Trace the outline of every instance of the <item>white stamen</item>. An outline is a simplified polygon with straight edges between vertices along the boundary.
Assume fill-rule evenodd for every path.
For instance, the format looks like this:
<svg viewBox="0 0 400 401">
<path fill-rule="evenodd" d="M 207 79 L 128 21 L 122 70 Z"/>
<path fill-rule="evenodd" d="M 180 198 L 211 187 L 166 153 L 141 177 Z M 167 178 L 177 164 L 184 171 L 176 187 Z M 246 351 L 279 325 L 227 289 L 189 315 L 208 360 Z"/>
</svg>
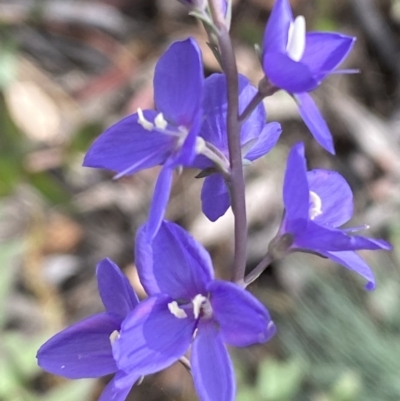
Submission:
<svg viewBox="0 0 400 401">
<path fill-rule="evenodd" d="M 154 127 L 154 124 L 147 120 L 146 119 L 141 108 L 138 108 L 137 112 L 138 116 L 138 122 L 145 130 L 152 131 Z"/>
<path fill-rule="evenodd" d="M 322 214 L 322 203 L 321 199 L 315 192 L 311 191 L 310 192 L 310 198 L 312 205 L 309 210 L 309 216 L 311 220 L 312 220 L 316 219 L 314 218 Z"/>
<path fill-rule="evenodd" d="M 288 56 L 295 61 L 300 61 L 303 56 L 305 50 L 306 40 L 306 22 L 304 16 L 298 16 L 290 25 L 288 35 L 288 40 L 286 48 Z"/>
<path fill-rule="evenodd" d="M 179 126 L 178 129 L 179 134 L 179 138 L 177 142 L 177 148 L 181 148 L 183 145 L 185 141 L 188 134 L 188 129 L 183 126 Z"/>
<path fill-rule="evenodd" d="M 201 308 L 203 304 L 203 303 L 207 301 L 207 298 L 200 294 L 197 294 L 192 300 L 193 307 L 193 311 L 195 319 L 196 319 L 199 317 Z"/>
<path fill-rule="evenodd" d="M 204 139 L 200 137 L 197 137 L 196 140 L 196 154 L 202 154 L 206 147 L 206 143 Z"/>
<path fill-rule="evenodd" d="M 156 127 L 162 130 L 165 130 L 168 125 L 168 124 L 163 115 L 163 113 L 159 113 L 156 117 L 154 121 Z"/>
<path fill-rule="evenodd" d="M 115 330 L 110 334 L 109 338 L 112 345 L 117 339 L 118 339 L 120 334 L 119 331 Z"/>
<path fill-rule="evenodd" d="M 185 311 L 179 307 L 177 302 L 175 301 L 173 301 L 168 304 L 168 308 L 171 313 L 176 317 L 179 319 L 187 318 L 187 315 Z"/>
</svg>

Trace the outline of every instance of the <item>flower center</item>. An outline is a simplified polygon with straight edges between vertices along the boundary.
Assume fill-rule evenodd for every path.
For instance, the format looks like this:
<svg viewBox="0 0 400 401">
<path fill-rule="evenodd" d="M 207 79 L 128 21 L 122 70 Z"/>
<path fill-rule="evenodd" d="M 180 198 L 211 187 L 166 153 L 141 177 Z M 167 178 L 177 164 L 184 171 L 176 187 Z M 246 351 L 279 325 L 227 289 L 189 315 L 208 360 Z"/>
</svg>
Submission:
<svg viewBox="0 0 400 401">
<path fill-rule="evenodd" d="M 182 319 L 187 317 L 187 315 L 184 309 L 180 308 L 176 300 L 168 304 L 168 308 L 171 313 L 172 314 L 179 319 Z"/>
<path fill-rule="evenodd" d="M 119 338 L 120 334 L 118 330 L 114 330 L 110 335 L 109 337 L 110 341 L 111 345 L 112 344 Z"/>
<path fill-rule="evenodd" d="M 179 138 L 180 141 L 182 133 L 187 134 L 187 133 L 184 127 L 178 127 L 178 131 L 175 131 L 168 129 L 168 123 L 161 112 L 155 117 L 154 122 L 147 120 L 141 108 L 137 109 L 138 118 L 138 122 L 145 130 L 150 131 L 156 131 Z"/>
<path fill-rule="evenodd" d="M 200 317 L 206 318 L 210 318 L 212 315 L 212 308 L 208 298 L 202 295 L 202 294 L 198 294 L 192 299 L 193 311 L 195 319 L 197 319 Z"/>
<path fill-rule="evenodd" d="M 298 16 L 294 21 L 290 23 L 288 34 L 288 40 L 286 48 L 288 56 L 295 61 L 300 61 L 303 56 L 305 50 L 306 40 L 306 22 L 304 16 Z"/>
<path fill-rule="evenodd" d="M 170 312 L 174 316 L 179 319 L 184 319 L 192 315 L 191 314 L 193 311 L 193 316 L 195 319 L 202 318 L 210 318 L 212 315 L 212 308 L 209 299 L 201 294 L 197 294 L 191 301 L 179 301 L 181 302 L 173 301 L 168 304 L 168 308 Z"/>
<path fill-rule="evenodd" d="M 322 214 L 322 203 L 321 199 L 315 192 L 311 191 L 310 192 L 310 202 L 311 204 L 309 210 L 309 216 L 311 220 L 313 220 L 318 216 Z"/>
</svg>

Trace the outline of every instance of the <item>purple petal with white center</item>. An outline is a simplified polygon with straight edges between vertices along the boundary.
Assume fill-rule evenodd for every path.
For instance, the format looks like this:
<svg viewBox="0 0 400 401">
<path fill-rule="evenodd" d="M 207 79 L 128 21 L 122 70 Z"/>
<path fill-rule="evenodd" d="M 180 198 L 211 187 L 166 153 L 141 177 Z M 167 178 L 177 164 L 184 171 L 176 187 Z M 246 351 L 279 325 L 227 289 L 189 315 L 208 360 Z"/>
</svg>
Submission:
<svg viewBox="0 0 400 401">
<path fill-rule="evenodd" d="M 39 350 L 37 356 L 39 366 L 48 372 L 71 379 L 90 378 L 94 378 L 106 375 L 118 371 L 113 357 L 110 340 L 110 335 L 116 330 L 120 329 L 121 321 L 113 315 L 106 313 L 102 313 L 90 317 L 73 325 L 57 334 L 47 341 Z"/>
<path fill-rule="evenodd" d="M 208 289 L 210 293 L 210 300 L 213 311 L 213 317 L 217 321 L 224 342 L 237 347 L 245 347 L 253 344 L 266 342 L 275 334 L 276 330 L 275 324 L 273 323 L 267 310 L 255 297 L 248 292 L 234 284 L 226 281 L 215 280 L 209 284 Z"/>
<path fill-rule="evenodd" d="M 186 40 L 173 43 L 160 58 L 155 68 L 154 85 L 154 95 L 156 107 L 158 111 L 162 112 L 166 120 L 178 126 L 190 127 L 194 118 L 201 106 L 203 90 L 203 83 L 204 79 L 201 52 L 197 44 L 194 39 L 190 38 Z"/>
<path fill-rule="evenodd" d="M 323 226 L 338 227 L 346 223 L 353 216 L 353 194 L 346 180 L 338 173 L 334 171 L 316 169 L 311 171 L 307 172 L 307 177 L 309 186 L 309 190 L 317 194 L 321 201 L 321 214 L 318 215 L 312 220 L 316 223 Z"/>
<path fill-rule="evenodd" d="M 301 62 L 294 61 L 286 54 L 277 52 L 273 53 L 268 53 L 263 54 L 263 69 L 266 76 L 272 84 L 281 89 L 285 90 L 290 93 L 297 93 L 308 92 L 316 89 L 319 83 L 315 78 L 308 66 L 307 66 Z"/>
<path fill-rule="evenodd" d="M 311 32 L 306 35 L 306 44 L 305 51 L 301 60 L 302 63 L 308 66 L 316 78 L 316 80 L 320 82 L 343 61 L 351 50 L 355 42 L 356 38 L 336 33 L 318 32 Z"/>
<path fill-rule="evenodd" d="M 309 212 L 309 191 L 307 179 L 306 161 L 304 154 L 304 147 L 303 143 L 299 143 L 293 146 L 289 154 L 285 173 L 283 189 L 283 197 L 286 214 L 286 229 L 290 232 L 302 231 L 306 229 Z"/>
<path fill-rule="evenodd" d="M 147 224 L 147 231 L 148 239 L 152 240 L 157 233 L 164 217 L 170 195 L 173 177 L 173 169 L 167 164 L 163 166 L 156 183 L 153 196 L 150 207 L 148 223 Z"/>
<path fill-rule="evenodd" d="M 373 290 L 375 287 L 375 280 L 374 275 L 372 269 L 368 265 L 357 253 L 350 251 L 345 251 L 341 252 L 327 252 L 321 253 L 330 259 L 335 262 L 349 269 L 354 271 L 364 278 L 368 281 L 368 284 L 364 287 L 368 290 Z"/>
<path fill-rule="evenodd" d="M 135 382 L 139 380 L 140 376 L 134 375 L 126 375 L 123 371 L 118 371 L 115 376 L 107 385 L 104 389 L 98 401 L 124 401 L 127 397 L 131 389 Z"/>
<path fill-rule="evenodd" d="M 204 293 L 206 286 L 213 278 L 213 269 L 209 252 L 188 233 L 176 224 L 164 220 L 158 232 L 153 241 L 149 243 L 146 232 L 146 225 L 142 226 L 138 231 L 136 239 L 136 263 L 141 283 L 149 295 L 165 293 L 176 299 L 184 298 L 190 300 L 198 294 Z"/>
<path fill-rule="evenodd" d="M 220 217 L 225 214 L 230 206 L 230 197 L 228 189 L 226 184 L 221 174 L 215 173 L 205 178 L 201 193 L 202 210 L 209 220 L 214 222 Z"/>
<path fill-rule="evenodd" d="M 189 347 L 191 342 L 196 323 L 195 319 L 191 317 L 183 318 L 177 318 L 170 311 L 167 305 L 174 300 L 163 294 L 158 296 L 149 298 L 138 305 L 124 321 L 121 328 L 120 335 L 113 344 L 113 352 L 118 368 L 128 374 L 143 375 L 151 374 L 166 368 L 182 357 Z"/>
<path fill-rule="evenodd" d="M 268 153 L 276 144 L 279 138 L 282 131 L 281 125 L 277 122 L 273 122 L 266 125 L 254 144 L 246 154 L 244 158 L 250 161 L 253 161 Z"/>
<path fill-rule="evenodd" d="M 89 149 L 84 159 L 83 165 L 88 167 L 109 169 L 121 173 L 117 176 L 132 174 L 140 170 L 158 165 L 164 163 L 173 150 L 176 144 L 177 138 L 173 136 L 161 133 L 155 130 L 150 131 L 144 128 L 138 121 L 138 114 L 136 113 L 125 118 L 109 128 L 96 139 Z M 150 110 L 143 111 L 144 117 L 147 121 L 153 122 L 157 112 Z"/>
<path fill-rule="evenodd" d="M 299 112 L 305 124 L 306 124 L 314 138 L 322 147 L 332 154 L 335 154 L 335 152 L 332 135 L 329 129 L 325 120 L 316 105 L 312 98 L 309 94 L 305 93 L 296 93 L 294 97 L 299 108 Z"/>
<path fill-rule="evenodd" d="M 263 42 L 263 55 L 267 52 L 280 52 L 285 53 L 288 42 L 289 27 L 292 21 L 293 23 L 293 16 L 289 1 L 287 0 L 277 0 L 274 5 L 265 30 Z"/>
<path fill-rule="evenodd" d="M 292 247 L 312 250 L 318 253 L 321 251 L 331 251 L 335 252 L 357 250 L 365 249 L 374 250 L 383 249 L 390 250 L 391 246 L 386 241 L 369 238 L 361 236 L 350 236 L 339 229 L 332 229 L 320 226 L 312 221 L 310 221 L 308 225 L 307 230 L 303 231 L 300 230 L 295 233 L 295 242 Z"/>
<path fill-rule="evenodd" d="M 199 323 L 198 333 L 192 345 L 191 360 L 192 371 L 195 388 L 201 401 L 233 401 L 236 393 L 236 385 L 232 363 L 221 336 L 217 328 L 212 321 L 204 321 Z"/>
</svg>

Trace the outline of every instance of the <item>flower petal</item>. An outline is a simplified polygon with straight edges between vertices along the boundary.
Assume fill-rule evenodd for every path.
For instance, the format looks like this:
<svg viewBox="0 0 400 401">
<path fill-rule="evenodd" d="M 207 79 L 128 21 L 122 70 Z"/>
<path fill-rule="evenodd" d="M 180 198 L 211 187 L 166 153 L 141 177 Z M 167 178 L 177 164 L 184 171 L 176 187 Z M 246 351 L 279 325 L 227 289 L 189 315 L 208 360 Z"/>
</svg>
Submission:
<svg viewBox="0 0 400 401">
<path fill-rule="evenodd" d="M 374 275 L 372 270 L 364 260 L 356 253 L 352 251 L 345 251 L 341 252 L 325 252 L 322 254 L 335 262 L 342 265 L 347 268 L 354 271 L 364 278 L 368 281 L 367 285 L 364 287 L 368 290 L 373 290 L 375 287 L 375 280 Z"/>
<path fill-rule="evenodd" d="M 88 378 L 94 378 L 106 375 L 118 371 L 113 357 L 110 340 L 110 335 L 116 330 L 120 330 L 121 321 L 113 315 L 106 313 L 102 313 L 95 315 L 75 324 L 55 335 L 40 348 L 37 355 L 38 363 L 43 369 L 51 373 L 71 379 Z"/>
<path fill-rule="evenodd" d="M 391 246 L 386 241 L 360 236 L 350 236 L 339 229 L 333 229 L 320 226 L 312 221 L 310 221 L 306 230 L 302 232 L 297 232 L 293 246 L 298 248 L 311 250 L 318 253 L 325 251 L 331 251 L 336 252 L 358 250 L 364 249 L 375 250 L 381 249 L 390 250 Z"/>
<path fill-rule="evenodd" d="M 308 219 L 309 209 L 309 191 L 306 172 L 306 161 L 304 155 L 304 147 L 303 143 L 299 143 L 293 146 L 289 154 L 285 173 L 283 191 L 283 197 L 286 213 L 286 228 L 288 232 L 302 231 L 306 228 Z"/>
<path fill-rule="evenodd" d="M 140 116 L 136 113 L 125 118 L 109 128 L 104 133 L 99 136 L 91 146 L 84 159 L 83 165 L 87 167 L 102 168 L 109 169 L 120 173 L 119 176 L 127 174 L 132 174 L 140 170 L 158 165 L 163 164 L 174 148 L 176 142 L 176 138 L 170 135 L 166 135 L 154 130 L 150 131 L 146 129 L 138 122 Z M 142 111 L 145 119 L 152 123 L 156 116 L 156 112 L 149 110 Z"/>
<path fill-rule="evenodd" d="M 320 32 L 311 32 L 306 34 L 306 47 L 301 62 L 307 65 L 315 76 L 317 81 L 321 81 L 343 61 L 351 50 L 355 42 L 356 38 L 336 33 Z"/>
<path fill-rule="evenodd" d="M 120 335 L 113 344 L 113 353 L 119 369 L 123 370 L 126 374 L 145 375 L 157 372 L 169 366 L 180 358 L 186 352 L 190 345 L 196 322 L 193 318 L 185 318 L 181 319 L 174 316 L 168 309 L 168 303 L 172 302 L 171 298 L 165 295 L 160 295 L 156 297 L 151 297 L 139 304 L 124 321 L 121 328 Z"/>
<path fill-rule="evenodd" d="M 227 94 L 226 79 L 224 74 L 213 74 L 205 80 L 205 95 L 203 103 L 204 114 L 203 121 L 200 132 L 200 136 L 206 141 L 212 144 L 228 158 L 229 156 L 227 130 L 226 121 L 227 123 Z M 266 112 L 262 103 L 256 109 L 243 124 L 241 130 L 241 144 L 243 145 L 250 140 L 258 137 L 265 125 L 266 119 Z M 257 92 L 256 88 L 250 84 L 249 80 L 244 76 L 239 73 L 239 112 L 242 113 Z"/>
<path fill-rule="evenodd" d="M 212 307 L 214 316 L 220 328 L 222 337 L 224 342 L 234 346 L 245 347 L 257 343 L 262 343 L 269 340 L 275 334 L 276 328 L 266 308 L 252 295 L 248 292 L 234 284 L 226 281 L 214 280 L 209 284 L 208 289 L 211 295 L 210 300 Z"/>
<path fill-rule="evenodd" d="M 310 191 L 311 191 L 318 195 L 321 201 L 321 214 L 317 215 L 313 220 L 316 224 L 334 227 L 338 227 L 346 223 L 353 216 L 353 194 L 346 180 L 338 173 L 334 171 L 316 169 L 311 171 L 307 172 L 307 177 Z"/>
<path fill-rule="evenodd" d="M 213 268 L 209 253 L 188 233 L 176 224 L 164 220 L 158 232 L 153 241 L 149 243 L 146 233 L 147 225 L 142 226 L 138 231 L 136 239 L 136 263 L 141 283 L 149 295 L 165 293 L 176 299 L 182 298 L 191 299 L 198 294 L 203 293 L 207 284 L 213 277 Z"/>
<path fill-rule="evenodd" d="M 312 98 L 309 94 L 305 93 L 296 93 L 294 97 L 299 108 L 299 112 L 305 124 L 306 124 L 314 138 L 322 147 L 332 154 L 335 154 L 335 152 L 332 135 L 329 129 L 325 120 L 316 105 Z"/>
<path fill-rule="evenodd" d="M 201 52 L 197 44 L 194 39 L 190 38 L 186 40 L 173 43 L 161 57 L 156 66 L 154 80 L 154 91 L 155 103 L 158 110 L 163 113 L 166 120 L 178 126 L 190 127 L 194 118 L 201 106 L 203 90 L 203 81 L 204 79 Z"/>
<path fill-rule="evenodd" d="M 228 148 L 226 128 L 227 100 L 227 91 L 225 74 L 213 74 L 205 80 L 203 106 L 204 113 L 203 120 L 199 135 L 206 141 L 212 144 L 223 153 L 227 156 Z"/>
<path fill-rule="evenodd" d="M 267 24 L 263 41 L 263 55 L 267 52 L 286 52 L 286 48 L 288 43 L 288 38 L 290 25 L 293 20 L 293 16 L 289 1 L 287 0 L 276 0 Z"/>
<path fill-rule="evenodd" d="M 233 401 L 236 393 L 236 386 L 233 368 L 230 358 L 217 328 L 211 320 L 207 322 L 201 322 L 198 329 L 198 333 L 193 343 L 191 357 L 191 362 L 193 378 L 195 387 L 201 401 Z"/>
<path fill-rule="evenodd" d="M 281 125 L 276 122 L 271 122 L 273 123 L 266 124 L 262 132 L 248 152 L 244 157 L 246 160 L 253 161 L 268 153 L 276 144 L 279 138 L 282 131 Z"/>
<path fill-rule="evenodd" d="M 263 69 L 266 76 L 272 84 L 273 84 L 278 88 L 285 90 L 290 93 L 297 93 L 308 92 L 316 89 L 319 84 L 310 70 L 309 67 L 301 62 L 297 62 L 293 60 L 286 54 L 276 52 L 274 53 L 265 53 L 263 56 Z"/>
<path fill-rule="evenodd" d="M 230 206 L 230 197 L 228 189 L 222 175 L 218 173 L 215 173 L 205 178 L 201 193 L 202 210 L 209 220 L 214 222 L 220 217 L 225 214 Z"/>
<path fill-rule="evenodd" d="M 267 116 L 265 109 L 264 104 L 261 102 L 242 124 L 240 136 L 241 145 L 242 147 L 251 140 L 255 140 L 259 138 L 266 126 Z M 246 108 L 257 93 L 257 89 L 249 83 L 248 79 L 242 75 L 239 74 L 239 114 L 243 113 Z"/>
<path fill-rule="evenodd" d="M 113 314 L 122 320 L 125 318 L 128 313 L 136 307 L 139 302 L 138 298 L 128 280 L 115 263 L 108 258 L 102 260 L 97 266 L 96 272 L 100 296 L 105 307 L 108 313 Z"/>
<path fill-rule="evenodd" d="M 196 147 L 197 143 L 197 139 L 202 121 L 203 117 L 203 114 L 199 112 L 194 118 L 192 122 L 192 126 L 187 134 L 182 146 L 178 152 L 171 158 L 170 164 L 169 164 L 171 168 L 176 168 L 182 166 L 189 167 L 193 167 L 193 162 L 197 155 L 197 151 Z"/>
<path fill-rule="evenodd" d="M 162 169 L 157 180 L 155 187 L 153 196 L 150 207 L 148 223 L 147 224 L 147 231 L 148 239 L 152 240 L 157 233 L 164 217 L 165 213 L 168 203 L 170 195 L 173 177 L 173 169 L 169 165 L 165 165 Z"/>
<path fill-rule="evenodd" d="M 140 376 L 136 375 L 128 375 L 121 371 L 118 371 L 115 376 L 107 385 L 104 389 L 98 401 L 125 401 L 131 389 L 135 382 L 139 380 Z"/>
</svg>

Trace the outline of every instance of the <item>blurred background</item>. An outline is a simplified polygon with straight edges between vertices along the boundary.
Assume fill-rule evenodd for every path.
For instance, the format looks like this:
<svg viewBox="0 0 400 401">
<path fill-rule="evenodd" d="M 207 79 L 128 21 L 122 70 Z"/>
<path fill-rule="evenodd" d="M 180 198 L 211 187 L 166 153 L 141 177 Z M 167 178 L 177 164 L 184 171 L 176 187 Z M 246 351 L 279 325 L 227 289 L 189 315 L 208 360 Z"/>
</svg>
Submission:
<svg viewBox="0 0 400 401">
<path fill-rule="evenodd" d="M 108 379 L 71 381 L 42 372 L 36 365 L 35 352 L 43 342 L 62 328 L 102 309 L 94 273 L 97 261 L 109 256 L 123 269 L 140 295 L 144 297 L 134 266 L 133 239 L 137 229 L 146 219 L 158 168 L 113 182 L 112 173 L 80 167 L 86 149 L 104 128 L 130 113 L 153 106 L 152 77 L 156 60 L 171 41 L 193 35 L 203 49 L 206 75 L 219 70 L 207 46 L 204 31 L 176 0 L 0 0 L 0 384 L 0 401 L 95 401 Z M 270 121 L 281 121 L 284 131 L 278 145 L 269 155 L 246 168 L 248 213 L 250 228 L 248 267 L 250 271 L 265 254 L 269 241 L 276 233 L 282 214 L 282 181 L 288 149 L 295 141 L 306 141 L 309 166 L 339 170 L 353 187 L 356 213 L 351 225 L 370 224 L 368 235 L 387 239 L 395 246 L 395 252 L 362 252 L 377 274 L 377 289 L 371 293 L 363 291 L 363 281 L 345 269 L 315 256 L 297 254 L 272 265 L 250 289 L 269 309 L 278 326 L 278 334 L 270 343 L 241 350 L 232 348 L 238 382 L 238 401 L 400 401 L 400 207 L 400 0 L 292 0 L 295 13 L 305 15 L 310 30 L 336 30 L 359 38 L 343 67 L 361 69 L 361 75 L 332 76 L 313 94 L 335 137 L 337 157 L 331 157 L 316 144 L 300 119 L 291 97 L 280 92 L 265 101 Z M 194 178 L 197 170 L 177 175 L 167 217 L 185 227 L 210 250 L 219 278 L 228 278 L 231 261 L 233 219 L 230 211 L 214 225 L 202 215 L 199 194 L 203 180 Z M 256 83 L 263 76 L 253 44 L 259 44 L 274 0 L 235 0 L 232 31 L 240 71 Z M 196 401 L 191 379 L 183 367 L 178 364 L 146 379 L 130 393 L 129 401 Z"/>
</svg>

